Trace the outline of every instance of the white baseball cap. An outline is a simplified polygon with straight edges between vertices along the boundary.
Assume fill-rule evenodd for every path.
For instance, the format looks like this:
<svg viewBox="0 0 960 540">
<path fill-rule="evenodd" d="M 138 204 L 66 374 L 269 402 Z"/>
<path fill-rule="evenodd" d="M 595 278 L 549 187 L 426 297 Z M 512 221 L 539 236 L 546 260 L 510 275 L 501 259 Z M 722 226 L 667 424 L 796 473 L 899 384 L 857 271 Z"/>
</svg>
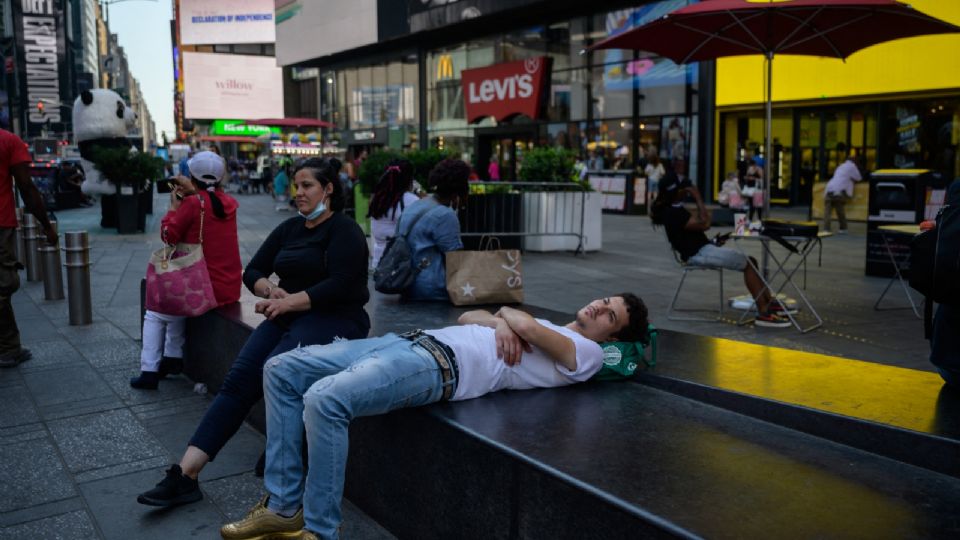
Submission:
<svg viewBox="0 0 960 540">
<path fill-rule="evenodd" d="M 192 177 L 199 182 L 210 185 L 219 183 L 223 178 L 225 171 L 225 163 L 222 157 L 211 151 L 202 151 L 197 153 L 188 160 L 187 166 Z"/>
</svg>

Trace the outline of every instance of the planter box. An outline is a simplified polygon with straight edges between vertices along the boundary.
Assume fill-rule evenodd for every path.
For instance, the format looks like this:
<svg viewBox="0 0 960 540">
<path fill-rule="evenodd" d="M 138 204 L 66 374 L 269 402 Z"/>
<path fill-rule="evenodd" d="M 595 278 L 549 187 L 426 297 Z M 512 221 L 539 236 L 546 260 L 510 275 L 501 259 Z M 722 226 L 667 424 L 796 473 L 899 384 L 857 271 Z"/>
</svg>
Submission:
<svg viewBox="0 0 960 540">
<path fill-rule="evenodd" d="M 599 251 L 602 247 L 602 194 L 595 192 L 588 192 L 585 197 L 579 192 L 532 192 L 523 194 L 523 213 L 525 217 L 524 231 L 530 233 L 550 233 L 579 232 L 581 216 L 585 210 L 583 223 L 584 231 L 584 251 Z M 578 238 L 574 236 L 525 236 L 523 244 L 525 250 L 541 252 L 552 251 L 575 251 L 578 245 Z"/>
<path fill-rule="evenodd" d="M 143 203 L 144 196 L 137 186 L 124 185 L 117 188 L 117 195 L 101 195 L 101 228 L 116 228 L 119 234 L 134 234 L 145 231 L 146 215 L 147 206 Z"/>
<path fill-rule="evenodd" d="M 354 186 L 353 195 L 353 207 L 354 211 L 353 216 L 355 220 L 360 226 L 363 231 L 366 235 L 370 235 L 370 219 L 366 217 L 367 215 L 369 204 L 369 197 L 362 192 L 361 187 L 359 183 Z"/>
</svg>

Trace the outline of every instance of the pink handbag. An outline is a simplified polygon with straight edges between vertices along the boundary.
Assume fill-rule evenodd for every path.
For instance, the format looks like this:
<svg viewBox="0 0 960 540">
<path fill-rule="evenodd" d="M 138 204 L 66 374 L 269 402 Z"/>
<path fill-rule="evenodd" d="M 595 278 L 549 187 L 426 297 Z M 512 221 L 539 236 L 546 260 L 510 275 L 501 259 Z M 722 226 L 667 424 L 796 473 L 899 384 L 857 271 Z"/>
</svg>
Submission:
<svg viewBox="0 0 960 540">
<path fill-rule="evenodd" d="M 165 246 L 152 253 L 147 269 L 146 282 L 146 309 L 169 315 L 193 317 L 200 315 L 216 307 L 217 303 L 202 250 L 204 213 L 203 198 L 200 194 L 200 225 L 199 244 L 180 243 L 175 246 Z"/>
</svg>

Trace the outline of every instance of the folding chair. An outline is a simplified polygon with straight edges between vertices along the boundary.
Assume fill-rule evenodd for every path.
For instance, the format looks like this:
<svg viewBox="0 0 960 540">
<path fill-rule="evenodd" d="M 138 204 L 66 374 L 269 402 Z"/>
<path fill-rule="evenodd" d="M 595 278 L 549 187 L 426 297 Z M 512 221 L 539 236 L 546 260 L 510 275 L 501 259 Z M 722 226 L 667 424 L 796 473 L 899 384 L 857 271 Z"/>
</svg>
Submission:
<svg viewBox="0 0 960 540">
<path fill-rule="evenodd" d="M 681 268 L 682 274 L 680 281 L 677 287 L 667 313 L 667 319 L 677 321 L 714 321 L 719 319 L 723 316 L 724 308 L 723 275 L 723 270 L 721 267 L 707 266 L 698 266 L 689 265 L 682 260 L 678 253 L 674 249 L 673 254 L 675 259 Z M 698 308 L 688 308 L 680 309 L 676 307 L 677 302 L 683 285 L 687 277 L 687 274 L 695 271 L 717 271 L 719 278 L 719 300 L 717 313 L 715 317 L 677 316 L 673 313 L 686 313 L 705 312 L 712 313 L 713 310 Z"/>
</svg>

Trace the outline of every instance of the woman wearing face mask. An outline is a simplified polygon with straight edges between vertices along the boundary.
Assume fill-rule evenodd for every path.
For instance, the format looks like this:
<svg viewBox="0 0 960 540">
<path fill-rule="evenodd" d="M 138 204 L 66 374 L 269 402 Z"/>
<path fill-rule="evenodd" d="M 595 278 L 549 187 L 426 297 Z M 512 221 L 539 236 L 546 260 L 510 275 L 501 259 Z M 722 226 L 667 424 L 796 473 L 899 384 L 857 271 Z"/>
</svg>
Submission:
<svg viewBox="0 0 960 540">
<path fill-rule="evenodd" d="M 196 501 L 202 498 L 197 482 L 198 473 L 220 450 L 238 429 L 254 404 L 262 398 L 262 370 L 267 359 L 300 346 L 329 343 L 337 339 L 366 338 L 370 325 L 364 306 L 368 300 L 367 243 L 363 232 L 355 221 L 343 215 L 344 197 L 338 175 L 341 164 L 337 159 L 314 159 L 305 160 L 296 170 L 293 181 L 297 188 L 296 203 L 299 214 L 283 222 L 272 231 L 244 271 L 243 283 L 256 295 L 264 299 L 256 304 L 256 311 L 267 317 L 252 333 L 231 368 L 214 400 L 194 434 L 180 463 L 171 466 L 158 486 L 138 496 L 139 503 L 156 506 L 172 506 Z M 269 279 L 274 273 L 279 277 L 278 283 Z"/>
<path fill-rule="evenodd" d="M 397 227 L 397 234 L 405 234 L 412 223 L 408 238 L 414 259 L 423 267 L 413 283 L 401 296 L 406 300 L 447 300 L 444 253 L 462 249 L 459 221 L 455 211 L 466 202 L 470 167 L 461 160 L 448 159 L 441 162 L 430 172 L 428 183 L 433 195 L 413 203 L 406 208 Z M 422 218 L 413 223 L 422 213 Z"/>
</svg>

